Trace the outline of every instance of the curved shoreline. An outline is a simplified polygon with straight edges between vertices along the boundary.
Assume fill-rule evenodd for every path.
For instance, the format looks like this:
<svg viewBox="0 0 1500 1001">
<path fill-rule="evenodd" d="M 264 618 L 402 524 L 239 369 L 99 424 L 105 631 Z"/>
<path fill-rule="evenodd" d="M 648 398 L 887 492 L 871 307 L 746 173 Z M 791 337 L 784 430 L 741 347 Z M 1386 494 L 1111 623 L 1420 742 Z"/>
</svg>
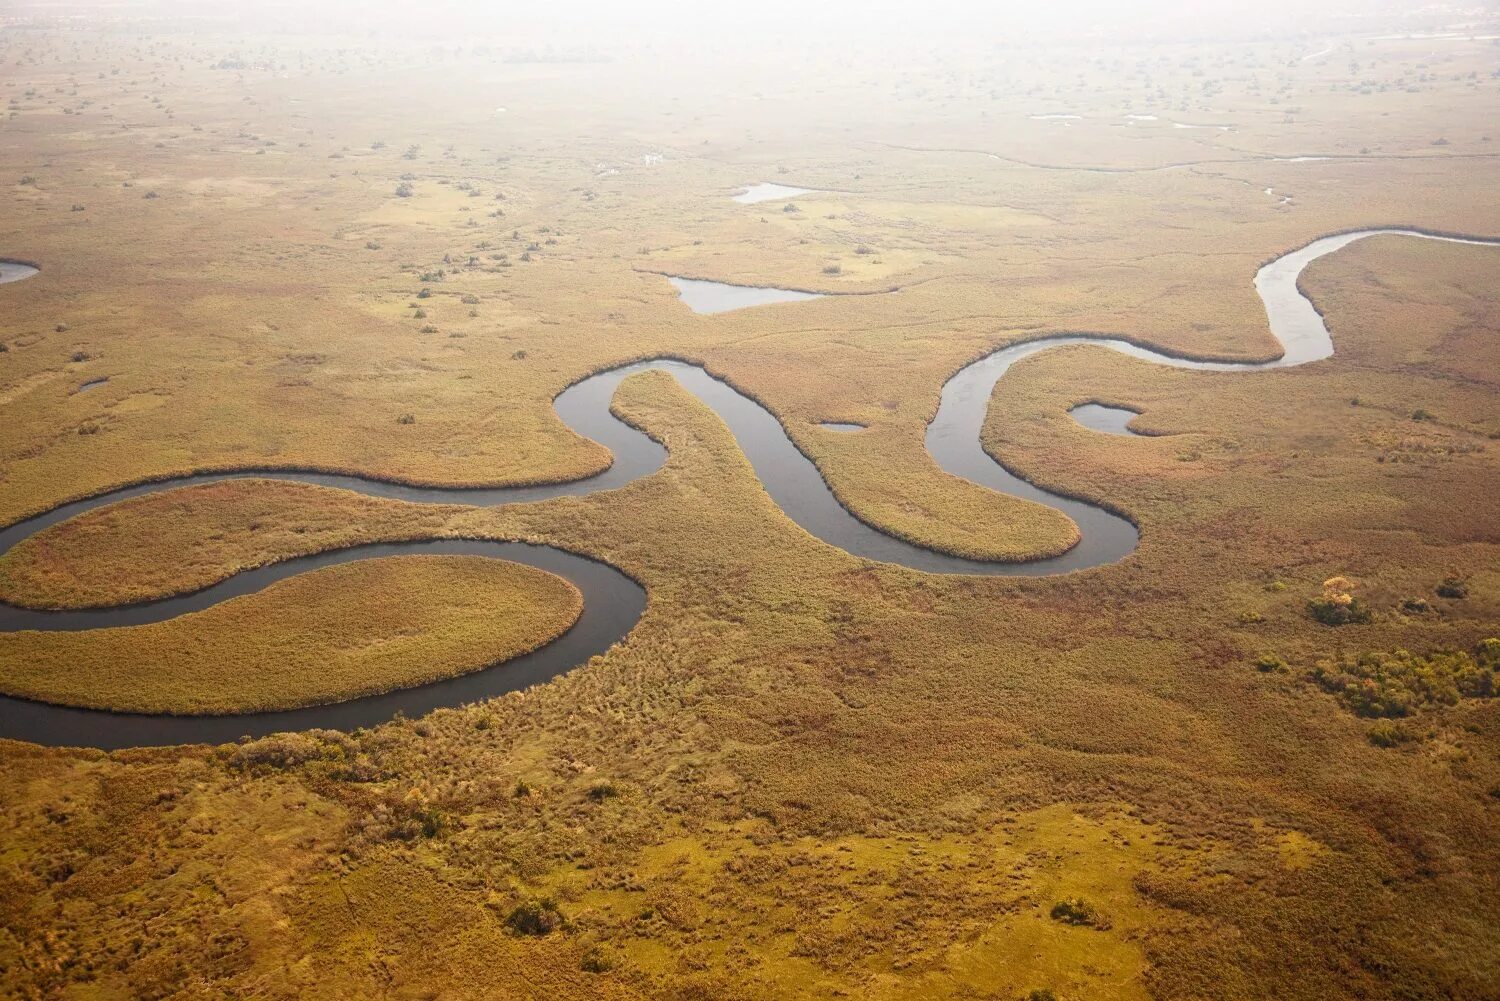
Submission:
<svg viewBox="0 0 1500 1001">
<path fill-rule="evenodd" d="M 768 408 L 697 363 L 659 356 L 626 363 L 580 378 L 554 397 L 555 412 L 570 429 L 607 449 L 614 459 L 606 469 L 577 481 L 507 487 L 429 487 L 346 474 L 277 470 L 245 470 L 193 474 L 134 484 L 63 504 L 0 530 L 0 554 L 51 524 L 127 497 L 227 479 L 268 478 L 308 483 L 420 503 L 454 503 L 483 506 L 527 502 L 614 489 L 659 469 L 667 458 L 666 447 L 613 414 L 611 407 L 618 385 L 633 373 L 665 370 L 726 422 L 767 492 L 786 514 L 812 535 L 854 555 L 930 573 L 1018 576 L 1054 575 L 1117 562 L 1135 550 L 1140 530 L 1127 514 L 1108 505 L 1039 486 L 1008 470 L 982 443 L 982 430 L 996 385 L 1013 364 L 1026 357 L 1065 344 L 1094 343 L 1152 363 L 1205 371 L 1242 372 L 1297 366 L 1329 357 L 1334 348 L 1321 314 L 1299 287 L 1307 264 L 1369 235 L 1399 235 L 1482 246 L 1500 246 L 1500 240 L 1400 227 L 1384 227 L 1332 233 L 1270 260 L 1257 271 L 1254 282 L 1283 353 L 1265 361 L 1228 361 L 1169 354 L 1118 337 L 1090 334 L 1054 334 L 1011 344 L 964 365 L 945 382 L 924 442 L 939 468 L 993 490 L 1044 504 L 1070 517 L 1079 527 L 1080 541 L 1059 555 L 1017 562 L 982 561 L 937 552 L 873 528 L 848 510 Z M 555 548 L 486 541 L 429 540 L 354 547 L 267 564 L 190 593 L 143 604 L 105 609 L 47 612 L 0 605 L 0 631 L 115 627 L 183 615 L 318 566 L 364 558 L 370 553 L 445 552 L 467 545 L 548 570 L 550 563 L 585 594 L 585 619 L 611 622 L 610 636 L 587 629 L 593 644 L 582 657 L 566 640 L 578 626 L 553 643 L 493 669 L 423 686 L 306 709 L 228 717 L 133 716 L 0 698 L 0 735 L 60 744 L 59 731 L 86 733 L 92 747 L 232 739 L 242 734 L 314 726 L 337 728 L 379 722 L 398 708 L 411 714 L 505 693 L 553 677 L 623 639 L 645 609 L 645 590 L 612 567 Z M 619 579 L 610 585 L 594 569 L 591 587 L 578 578 L 591 566 Z"/>
<path fill-rule="evenodd" d="M 0 284 L 6 284 L 16 282 L 30 278 L 40 273 L 40 267 L 35 262 L 11 258 L 0 258 Z"/>
<path fill-rule="evenodd" d="M 522 563 L 558 575 L 580 590 L 583 608 L 574 624 L 551 642 L 503 662 L 445 679 L 337 702 L 283 710 L 209 716 L 126 713 L 61 705 L 0 694 L 0 736 L 51 746 L 84 746 L 107 750 L 132 747 L 227 742 L 289 730 L 317 728 L 347 730 L 378 725 L 401 713 L 411 716 L 491 698 L 547 681 L 603 653 L 623 639 L 645 612 L 647 591 L 615 566 L 552 546 L 478 539 L 441 539 L 412 542 L 373 543 L 298 557 L 249 570 L 188 594 L 113 609 L 49 612 L 0 606 L 0 631 L 20 628 L 77 629 L 103 615 L 131 619 L 116 626 L 161 621 L 261 590 L 285 578 L 316 569 L 362 560 L 410 555 L 476 555 Z"/>
</svg>

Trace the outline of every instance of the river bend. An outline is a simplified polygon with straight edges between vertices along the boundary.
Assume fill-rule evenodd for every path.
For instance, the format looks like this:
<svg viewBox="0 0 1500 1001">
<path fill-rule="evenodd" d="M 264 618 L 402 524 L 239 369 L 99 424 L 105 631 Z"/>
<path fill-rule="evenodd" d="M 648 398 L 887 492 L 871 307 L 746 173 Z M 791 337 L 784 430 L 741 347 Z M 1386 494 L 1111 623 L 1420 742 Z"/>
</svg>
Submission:
<svg viewBox="0 0 1500 1001">
<path fill-rule="evenodd" d="M 1332 355 L 1332 339 L 1319 313 L 1297 286 L 1306 265 L 1365 236 L 1398 235 L 1493 247 L 1498 241 L 1384 227 L 1326 236 L 1265 264 L 1254 278 L 1271 330 L 1283 347 L 1281 358 L 1259 363 L 1194 360 L 1102 336 L 1058 335 L 1021 342 L 983 356 L 962 368 L 942 386 L 939 408 L 925 435 L 926 446 L 941 469 L 985 487 L 1052 507 L 1076 521 L 1080 541 L 1061 555 L 1024 562 L 985 562 L 943 554 L 889 536 L 859 520 L 837 501 L 813 463 L 793 443 L 776 417 L 752 399 L 695 365 L 672 359 L 645 360 L 596 373 L 568 387 L 553 401 L 558 415 L 573 431 L 611 450 L 615 461 L 598 475 L 564 484 L 501 488 L 423 488 L 348 475 L 270 470 L 202 474 L 128 486 L 58 507 L 0 530 L 0 553 L 52 524 L 115 501 L 194 484 L 250 477 L 292 480 L 407 501 L 491 506 L 581 495 L 617 488 L 662 467 L 665 449 L 609 412 L 617 387 L 628 375 L 647 370 L 666 371 L 725 420 L 772 499 L 809 534 L 858 556 L 932 573 L 1026 576 L 1059 574 L 1116 562 L 1135 550 L 1139 532 L 1131 520 L 1097 505 L 1042 489 L 1008 471 L 984 450 L 979 437 L 996 383 L 1021 358 L 1065 344 L 1092 343 L 1147 361 L 1180 368 L 1244 372 L 1306 364 Z M 510 559 L 561 575 L 581 589 L 584 613 L 573 627 L 547 646 L 492 668 L 438 682 L 338 703 L 279 712 L 200 717 L 135 715 L 74 708 L 0 696 L 0 736 L 42 743 L 113 747 L 229 741 L 243 736 L 317 727 L 340 729 L 374 725 L 402 711 L 410 716 L 499 695 L 550 679 L 609 649 L 627 635 L 646 608 L 645 590 L 613 567 L 554 547 L 476 540 L 434 540 L 362 546 L 289 560 L 242 573 L 192 594 L 116 608 L 47 613 L 0 605 L 0 630 L 122 628 L 188 614 L 315 568 L 364 559 L 417 553 L 479 555 Z"/>
</svg>

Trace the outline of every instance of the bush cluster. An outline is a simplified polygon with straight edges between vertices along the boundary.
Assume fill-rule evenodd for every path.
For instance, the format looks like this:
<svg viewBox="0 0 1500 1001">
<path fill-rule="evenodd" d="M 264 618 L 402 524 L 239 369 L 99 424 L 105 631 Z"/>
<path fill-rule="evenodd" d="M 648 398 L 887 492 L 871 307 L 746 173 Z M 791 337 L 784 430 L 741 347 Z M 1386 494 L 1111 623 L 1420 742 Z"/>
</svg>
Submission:
<svg viewBox="0 0 1500 1001">
<path fill-rule="evenodd" d="M 1335 695 L 1358 715 L 1370 718 L 1399 718 L 1421 709 L 1458 703 L 1461 698 L 1493 698 L 1500 688 L 1497 670 L 1500 666 L 1500 639 L 1490 638 L 1479 644 L 1474 651 L 1439 651 L 1419 656 L 1402 649 L 1390 652 L 1368 652 L 1355 657 L 1320 660 L 1311 671 L 1312 679 L 1325 690 Z"/>
</svg>

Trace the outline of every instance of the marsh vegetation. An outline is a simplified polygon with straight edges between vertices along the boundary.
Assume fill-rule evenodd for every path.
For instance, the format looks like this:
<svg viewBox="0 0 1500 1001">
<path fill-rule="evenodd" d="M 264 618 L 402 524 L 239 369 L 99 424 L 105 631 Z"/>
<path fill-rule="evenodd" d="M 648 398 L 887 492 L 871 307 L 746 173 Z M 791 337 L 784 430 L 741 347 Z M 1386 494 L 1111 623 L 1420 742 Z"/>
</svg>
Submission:
<svg viewBox="0 0 1500 1001">
<path fill-rule="evenodd" d="M 0 558 L 0 600 L 35 607 L 119 606 L 192 591 L 310 553 L 423 539 L 536 540 L 616 567 L 650 594 L 626 640 L 543 685 L 349 727 L 112 752 L 0 740 L 0 994 L 19 997 L 263 997 L 941 998 L 1486 998 L 1500 978 L 1496 659 L 1500 305 L 1492 249 L 1375 235 L 1316 260 L 1296 279 L 1333 336 L 1333 356 L 1252 373 L 1174 368 L 1082 340 L 1017 357 L 963 439 L 981 461 L 1139 528 L 1117 563 L 1045 578 L 934 574 L 850 555 L 790 520 L 726 422 L 667 372 L 633 374 L 599 401 L 656 441 L 652 470 L 576 496 L 558 487 L 625 466 L 618 442 L 570 430 L 553 401 L 589 374 L 663 356 L 699 364 L 762 405 L 846 509 L 884 534 L 975 560 L 1045 560 L 1078 548 L 1078 518 L 946 472 L 924 438 L 955 372 L 1020 343 L 1084 331 L 1180 358 L 1266 364 L 1280 355 L 1252 281 L 1259 267 L 1321 235 L 1389 225 L 1496 236 L 1496 67 L 1490 14 L 1376 11 L 1354 24 L 1322 9 L 1225 11 L 1211 33 L 1174 19 L 1072 44 L 1062 25 L 945 23 L 941 4 L 882 39 L 879 11 L 805 7 L 767 42 L 745 24 L 671 59 L 608 10 L 544 38 L 529 11 L 458 39 L 443 18 L 385 20 L 377 3 L 353 32 L 322 4 L 273 25 L 256 12 L 142 19 L 128 6 L 73 19 L 34 4 L 0 14 L 0 252 L 42 268 L 0 288 L 0 524 L 125 485 L 216 469 L 314 469 L 383 485 L 246 478 L 130 496 L 34 534 Z M 566 629 L 579 599 L 559 577 L 491 559 L 450 555 L 350 562 L 153 626 L 0 635 L 5 690 L 91 706 L 202 711 L 320 702 L 472 671 Z M 821 298 L 699 313 L 666 275 L 737 289 L 802 289 Z M 1130 411 L 1131 437 L 1095 433 L 1068 414 L 1091 401 Z"/>
</svg>

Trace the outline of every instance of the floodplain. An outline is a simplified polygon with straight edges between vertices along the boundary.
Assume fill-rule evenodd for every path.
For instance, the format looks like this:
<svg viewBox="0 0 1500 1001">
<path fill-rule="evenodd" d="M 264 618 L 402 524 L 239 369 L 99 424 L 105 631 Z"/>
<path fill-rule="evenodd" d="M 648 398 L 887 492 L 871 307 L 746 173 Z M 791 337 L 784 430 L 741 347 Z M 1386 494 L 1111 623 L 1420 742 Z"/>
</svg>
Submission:
<svg viewBox="0 0 1500 1001">
<path fill-rule="evenodd" d="M 1138 25 L 1079 40 L 1057 23 L 963 35 L 933 23 L 900 39 L 854 31 L 813 10 L 798 31 L 729 34 L 693 49 L 603 22 L 547 35 L 540 14 L 503 23 L 300 20 L 146 3 L 0 11 L 0 995 L 22 998 L 392 997 L 1186 999 L 1484 999 L 1500 975 L 1500 177 L 1500 51 L 1495 14 L 1369 4 L 1361 18 L 1291 8 L 1276 24 Z"/>
</svg>

